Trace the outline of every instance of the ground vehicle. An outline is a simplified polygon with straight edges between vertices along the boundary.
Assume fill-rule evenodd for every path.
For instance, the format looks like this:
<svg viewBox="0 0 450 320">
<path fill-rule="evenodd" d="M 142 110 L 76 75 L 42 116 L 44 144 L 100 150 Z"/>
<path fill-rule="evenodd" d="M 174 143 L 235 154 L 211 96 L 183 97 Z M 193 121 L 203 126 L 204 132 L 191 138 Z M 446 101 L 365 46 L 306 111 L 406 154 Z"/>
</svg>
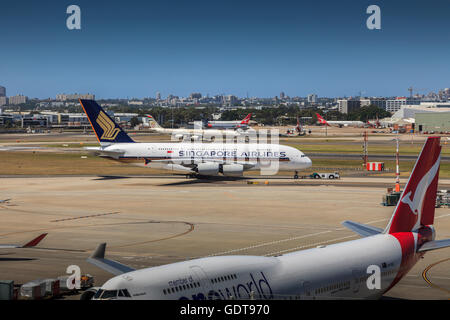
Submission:
<svg viewBox="0 0 450 320">
<path fill-rule="evenodd" d="M 330 173 L 319 173 L 315 172 L 308 176 L 307 176 L 308 178 L 317 179 L 340 179 L 340 176 L 338 172 Z"/>
</svg>

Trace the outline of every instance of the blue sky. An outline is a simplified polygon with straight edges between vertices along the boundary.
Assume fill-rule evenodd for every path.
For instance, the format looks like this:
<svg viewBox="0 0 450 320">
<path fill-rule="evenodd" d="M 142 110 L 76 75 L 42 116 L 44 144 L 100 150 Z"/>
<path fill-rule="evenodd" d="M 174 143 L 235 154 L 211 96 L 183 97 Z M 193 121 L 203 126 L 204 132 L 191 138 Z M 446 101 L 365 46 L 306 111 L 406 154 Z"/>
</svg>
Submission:
<svg viewBox="0 0 450 320">
<path fill-rule="evenodd" d="M 409 86 L 429 90 L 450 87 L 450 0 L 416 1 L 391 0 L 387 1 L 344 0 L 340 1 L 234 1 L 159 0 L 139 1 L 100 1 L 72 0 L 42 1 L 2 0 L 0 4 L 0 29 L 3 33 L 0 45 L 0 85 L 6 86 L 8 95 L 22 94 L 38 98 L 55 97 L 57 93 L 91 92 L 99 98 L 154 97 L 159 90 L 164 98 L 169 94 L 185 96 L 192 92 L 214 95 L 220 93 L 252 96 L 273 97 L 282 91 L 291 96 L 304 96 L 312 92 L 322 96 L 352 96 L 363 90 L 369 96 L 407 95 Z M 67 30 L 66 25 L 66 9 L 71 3 L 81 7 L 81 30 Z M 381 30 L 367 30 L 366 25 L 366 9 L 371 3 L 381 7 Z"/>
</svg>

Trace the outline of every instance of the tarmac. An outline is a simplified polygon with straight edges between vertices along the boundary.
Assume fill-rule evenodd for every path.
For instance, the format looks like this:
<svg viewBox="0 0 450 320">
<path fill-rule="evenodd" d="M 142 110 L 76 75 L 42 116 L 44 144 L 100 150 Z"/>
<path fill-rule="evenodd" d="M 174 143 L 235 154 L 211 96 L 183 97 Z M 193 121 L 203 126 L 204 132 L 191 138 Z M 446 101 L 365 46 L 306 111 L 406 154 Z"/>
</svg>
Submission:
<svg viewBox="0 0 450 320">
<path fill-rule="evenodd" d="M 273 255 L 328 244 L 356 239 L 357 235 L 341 226 L 341 221 L 350 220 L 385 228 L 394 208 L 380 205 L 386 187 L 392 183 L 392 178 L 350 177 L 334 181 L 295 180 L 286 178 L 269 179 L 252 177 L 257 184 L 248 184 L 246 180 L 207 180 L 196 181 L 180 177 L 156 176 L 121 176 L 109 177 L 87 176 L 1 177 L 0 199 L 12 199 L 5 203 L 0 203 L 0 243 L 25 243 L 41 233 L 48 232 L 47 237 L 35 248 L 1 249 L 0 254 L 1 279 L 13 280 L 18 284 L 41 278 L 54 278 L 65 274 L 69 265 L 79 265 L 83 274 L 92 274 L 98 287 L 113 276 L 85 261 L 99 243 L 107 242 L 107 257 L 135 268 L 145 268 L 199 257 L 234 254 L 245 255 Z M 391 299 L 450 299 L 450 248 L 430 252 L 384 297 Z M 437 239 L 450 237 L 450 208 L 437 208 L 435 224 Z M 441 180 L 440 189 L 450 186 L 450 180 Z M 64 299 L 78 299 L 80 295 L 71 295 Z"/>
</svg>

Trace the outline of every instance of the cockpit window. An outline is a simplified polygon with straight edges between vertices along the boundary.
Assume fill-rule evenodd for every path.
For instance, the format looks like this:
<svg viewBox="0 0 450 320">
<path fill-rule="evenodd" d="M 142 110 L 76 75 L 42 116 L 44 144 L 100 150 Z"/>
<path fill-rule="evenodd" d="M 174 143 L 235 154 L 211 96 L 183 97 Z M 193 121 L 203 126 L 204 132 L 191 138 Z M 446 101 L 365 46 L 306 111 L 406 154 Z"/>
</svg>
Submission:
<svg viewBox="0 0 450 320">
<path fill-rule="evenodd" d="M 127 297 L 131 297 L 131 296 L 127 289 L 124 289 L 122 290 L 126 298 Z"/>
<path fill-rule="evenodd" d="M 105 290 L 102 296 L 101 295 L 101 299 L 108 299 L 115 298 L 117 295 L 118 291 L 116 290 Z"/>
<path fill-rule="evenodd" d="M 102 294 L 104 291 L 105 290 L 99 289 L 95 294 L 93 298 L 95 299 L 99 299 Z"/>
<path fill-rule="evenodd" d="M 131 298 L 131 296 L 128 291 L 127 289 L 121 289 L 123 290 L 119 290 L 118 293 L 118 297 L 127 297 Z"/>
</svg>

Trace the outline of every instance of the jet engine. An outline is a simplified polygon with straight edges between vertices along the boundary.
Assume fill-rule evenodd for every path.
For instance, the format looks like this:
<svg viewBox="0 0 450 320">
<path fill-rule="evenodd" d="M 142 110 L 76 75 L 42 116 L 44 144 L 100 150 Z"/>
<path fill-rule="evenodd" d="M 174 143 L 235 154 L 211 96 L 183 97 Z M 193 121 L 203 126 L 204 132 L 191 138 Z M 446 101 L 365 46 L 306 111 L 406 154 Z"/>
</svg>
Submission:
<svg viewBox="0 0 450 320">
<path fill-rule="evenodd" d="M 202 163 L 198 164 L 196 168 L 193 169 L 199 174 L 202 175 L 218 175 L 219 171 L 219 164 L 210 162 L 208 163 L 209 162 L 205 163 Z"/>
<path fill-rule="evenodd" d="M 190 141 L 198 141 L 202 140 L 202 136 L 200 135 L 191 135 L 190 139 L 192 140 Z"/>
<path fill-rule="evenodd" d="M 175 134 L 174 137 L 176 140 L 181 141 L 184 139 L 184 135 L 182 134 Z"/>
<path fill-rule="evenodd" d="M 225 165 L 220 165 L 220 172 L 225 176 L 242 176 L 244 170 L 243 165 L 237 164 L 229 164 Z"/>
</svg>

